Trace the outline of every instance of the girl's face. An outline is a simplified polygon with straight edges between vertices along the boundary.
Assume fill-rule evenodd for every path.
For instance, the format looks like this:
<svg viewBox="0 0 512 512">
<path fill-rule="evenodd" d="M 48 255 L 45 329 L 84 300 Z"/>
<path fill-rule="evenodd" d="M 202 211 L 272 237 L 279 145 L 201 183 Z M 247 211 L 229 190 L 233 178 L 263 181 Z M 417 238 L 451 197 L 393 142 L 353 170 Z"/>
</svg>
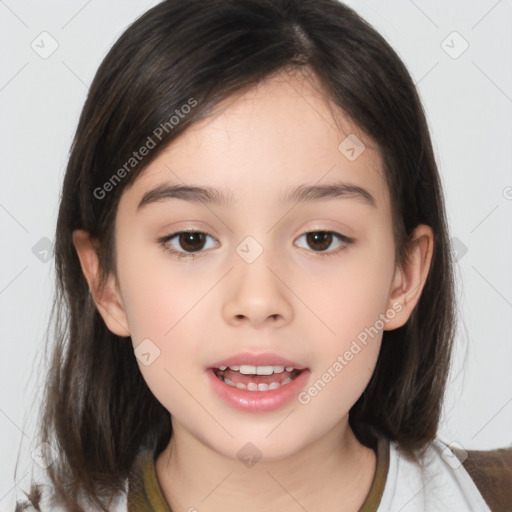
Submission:
<svg viewBox="0 0 512 512">
<path fill-rule="evenodd" d="M 285 457 L 347 425 L 348 413 L 367 385 L 377 361 L 383 329 L 394 329 L 405 322 L 406 311 L 396 299 L 402 291 L 402 273 L 395 270 L 390 202 L 378 154 L 370 147 L 371 141 L 344 117 L 340 110 L 334 110 L 344 129 L 338 127 L 321 93 L 309 82 L 283 74 L 223 103 L 215 115 L 189 129 L 152 162 L 121 197 L 115 225 L 119 287 L 116 291 L 122 312 L 108 326 L 122 336 L 129 330 L 141 372 L 154 395 L 172 415 L 174 433 L 187 433 L 217 452 L 232 458 L 250 441 L 267 460 Z M 208 368 L 243 351 L 256 355 L 268 351 L 308 369 L 300 387 L 287 402 L 271 410 L 238 409 L 218 396 L 211 382 Z M 227 196 L 225 201 L 213 202 L 146 194 L 155 188 L 177 186 L 209 187 Z M 331 184 L 361 187 L 366 193 L 310 193 L 297 203 L 284 198 L 300 187 L 324 187 Z M 200 234 L 190 237 L 172 235 L 187 229 Z M 359 138 L 367 147 L 354 144 Z"/>
</svg>

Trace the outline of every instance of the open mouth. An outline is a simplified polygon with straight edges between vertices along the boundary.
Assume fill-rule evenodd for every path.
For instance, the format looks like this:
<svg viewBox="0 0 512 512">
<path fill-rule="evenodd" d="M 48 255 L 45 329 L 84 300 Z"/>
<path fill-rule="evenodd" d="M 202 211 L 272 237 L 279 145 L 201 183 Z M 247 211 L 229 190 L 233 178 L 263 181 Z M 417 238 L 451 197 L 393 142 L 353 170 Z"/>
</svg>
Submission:
<svg viewBox="0 0 512 512">
<path fill-rule="evenodd" d="M 216 377 L 227 385 L 243 390 L 254 391 L 268 391 L 277 389 L 288 384 L 304 371 L 290 367 L 274 366 L 257 366 L 243 365 L 217 368 L 211 368 Z"/>
</svg>

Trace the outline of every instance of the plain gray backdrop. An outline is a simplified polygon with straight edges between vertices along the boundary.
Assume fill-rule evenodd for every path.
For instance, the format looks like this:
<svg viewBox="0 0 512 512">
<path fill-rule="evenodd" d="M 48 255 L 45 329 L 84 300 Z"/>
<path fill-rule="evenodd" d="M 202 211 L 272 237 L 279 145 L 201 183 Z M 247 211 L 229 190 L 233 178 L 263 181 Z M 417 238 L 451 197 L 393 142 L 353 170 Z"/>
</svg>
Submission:
<svg viewBox="0 0 512 512">
<path fill-rule="evenodd" d="M 414 0 L 358 1 L 347 1 L 391 43 L 408 67 L 416 83 L 427 114 L 444 189 L 457 273 L 460 320 L 454 364 L 439 437 L 467 448 L 486 449 L 511 445 L 512 439 L 512 127 L 512 4 L 511 0 L 436 1 Z M 60 189 L 71 141 L 86 94 L 97 68 L 112 44 L 133 20 L 157 2 L 130 0 L 74 0 L 70 1 L 0 0 L 0 32 L 2 55 L 0 63 L 1 153 L 0 224 L 2 237 L 0 291 L 1 360 L 0 413 L 0 511 L 13 510 L 15 496 L 28 487 L 32 451 L 37 447 L 34 432 L 42 369 L 39 364 L 53 291 L 52 248 Z M 18 472 L 14 482 L 14 468 L 22 440 Z"/>
</svg>

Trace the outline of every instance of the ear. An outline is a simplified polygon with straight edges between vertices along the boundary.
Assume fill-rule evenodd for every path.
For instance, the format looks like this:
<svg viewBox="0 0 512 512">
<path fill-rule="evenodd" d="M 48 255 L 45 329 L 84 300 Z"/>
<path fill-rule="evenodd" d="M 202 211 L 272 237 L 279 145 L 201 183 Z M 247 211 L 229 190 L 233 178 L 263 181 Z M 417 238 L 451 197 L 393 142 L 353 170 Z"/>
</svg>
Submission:
<svg viewBox="0 0 512 512">
<path fill-rule="evenodd" d="M 130 336 L 130 330 L 126 313 L 119 290 L 117 282 L 114 275 L 110 274 L 104 287 L 101 287 L 100 278 L 100 265 L 95 242 L 90 236 L 88 232 L 83 230 L 75 230 L 73 233 L 73 243 L 78 255 L 83 273 L 89 286 L 90 291 L 97 308 L 109 330 L 115 334 L 122 337 Z"/>
<path fill-rule="evenodd" d="M 387 311 L 392 310 L 396 312 L 395 316 L 386 324 L 385 330 L 392 330 L 402 326 L 406 323 L 420 298 L 423 288 L 429 272 L 432 258 L 434 242 L 432 229 L 426 225 L 418 225 L 415 229 L 412 235 L 413 241 L 413 245 L 404 269 L 397 268 L 391 285 Z"/>
</svg>

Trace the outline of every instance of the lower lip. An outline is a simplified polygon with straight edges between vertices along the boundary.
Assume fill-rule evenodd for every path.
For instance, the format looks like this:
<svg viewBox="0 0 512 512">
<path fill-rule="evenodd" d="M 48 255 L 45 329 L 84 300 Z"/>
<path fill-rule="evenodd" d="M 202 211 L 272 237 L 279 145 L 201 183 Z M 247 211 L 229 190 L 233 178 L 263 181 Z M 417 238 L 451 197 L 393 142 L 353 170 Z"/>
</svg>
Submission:
<svg viewBox="0 0 512 512">
<path fill-rule="evenodd" d="M 209 368 L 206 372 L 215 393 L 229 405 L 236 409 L 248 412 L 267 412 L 276 410 L 284 406 L 293 400 L 305 386 L 310 373 L 309 369 L 305 369 L 293 380 L 285 385 L 273 390 L 263 391 L 253 391 L 243 390 L 229 385 L 217 378 L 213 370 Z"/>
</svg>

